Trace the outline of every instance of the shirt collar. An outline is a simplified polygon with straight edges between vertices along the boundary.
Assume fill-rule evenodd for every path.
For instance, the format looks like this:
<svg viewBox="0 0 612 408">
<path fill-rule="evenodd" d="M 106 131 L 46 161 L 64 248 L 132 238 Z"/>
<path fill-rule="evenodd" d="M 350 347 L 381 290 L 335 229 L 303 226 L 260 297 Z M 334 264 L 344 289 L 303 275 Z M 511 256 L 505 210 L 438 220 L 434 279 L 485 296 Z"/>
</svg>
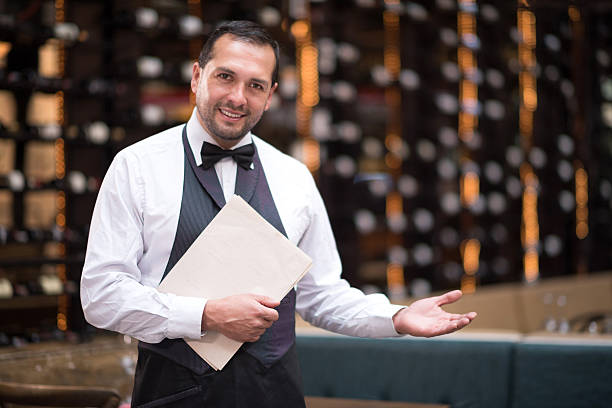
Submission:
<svg viewBox="0 0 612 408">
<path fill-rule="evenodd" d="M 218 143 L 202 127 L 197 117 L 197 108 L 194 107 L 192 114 L 187 123 L 187 138 L 194 157 L 195 159 L 196 165 L 201 166 L 202 161 L 200 152 L 204 141 L 218 146 Z M 235 145 L 231 148 L 232 150 L 245 145 L 252 143 L 252 135 L 250 131 Z"/>
</svg>

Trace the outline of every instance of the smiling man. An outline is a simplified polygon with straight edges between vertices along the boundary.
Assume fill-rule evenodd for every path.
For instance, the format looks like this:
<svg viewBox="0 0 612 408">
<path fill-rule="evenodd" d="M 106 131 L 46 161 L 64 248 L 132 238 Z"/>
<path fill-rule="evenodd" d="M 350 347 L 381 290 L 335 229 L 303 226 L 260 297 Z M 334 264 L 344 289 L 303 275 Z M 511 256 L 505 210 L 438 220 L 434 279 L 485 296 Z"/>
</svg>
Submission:
<svg viewBox="0 0 612 408">
<path fill-rule="evenodd" d="M 439 307 L 460 299 L 459 290 L 416 302 L 408 307 L 392 305 L 383 294 L 365 295 L 341 278 L 341 264 L 323 201 L 307 168 L 249 132 L 269 106 L 277 85 L 279 45 L 259 26 L 251 22 L 237 21 L 219 25 L 207 40 L 193 69 L 191 88 L 196 96 L 196 106 L 188 122 L 150 137 L 121 151 L 114 159 L 103 182 L 93 214 L 81 287 L 81 297 L 86 319 L 95 326 L 127 334 L 140 340 L 132 403 L 133 407 L 305 407 L 295 349 L 295 312 L 314 325 L 343 334 L 365 337 L 387 337 L 405 334 L 430 337 L 455 331 L 469 324 L 476 314 L 448 314 Z M 254 293 L 215 299 L 179 296 L 157 292 L 156 287 L 233 193 L 241 196 L 263 217 L 313 259 L 312 269 L 280 303 Z M 246 343 L 221 371 L 213 371 L 182 339 L 200 339 L 209 329 Z"/>
<path fill-rule="evenodd" d="M 218 145 L 226 149 L 233 147 L 238 142 L 258 123 L 264 111 L 268 109 L 271 97 L 277 86 L 276 78 L 271 75 L 277 75 L 275 50 L 271 47 L 260 46 L 230 34 L 221 36 L 215 43 L 213 50 L 203 52 L 200 57 L 198 63 L 194 64 L 191 88 L 196 96 L 197 114 L 198 120 L 206 132 L 214 138 Z"/>
</svg>

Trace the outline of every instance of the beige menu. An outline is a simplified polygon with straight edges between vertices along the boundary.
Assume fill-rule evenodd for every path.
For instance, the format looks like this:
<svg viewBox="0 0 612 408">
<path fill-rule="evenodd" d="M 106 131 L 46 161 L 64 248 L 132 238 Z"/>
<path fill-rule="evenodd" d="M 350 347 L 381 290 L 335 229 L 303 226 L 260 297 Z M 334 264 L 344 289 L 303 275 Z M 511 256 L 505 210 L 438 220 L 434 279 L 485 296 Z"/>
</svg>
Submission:
<svg viewBox="0 0 612 408">
<path fill-rule="evenodd" d="M 205 229 L 172 269 L 159 286 L 158 291 L 180 295 L 211 299 L 246 293 L 252 293 L 265 295 L 279 301 L 288 293 L 307 272 L 312 264 L 312 260 L 262 217 L 239 196 L 234 195 Z M 242 344 L 217 332 L 209 331 L 199 340 L 185 340 L 212 368 L 221 370 Z"/>
</svg>

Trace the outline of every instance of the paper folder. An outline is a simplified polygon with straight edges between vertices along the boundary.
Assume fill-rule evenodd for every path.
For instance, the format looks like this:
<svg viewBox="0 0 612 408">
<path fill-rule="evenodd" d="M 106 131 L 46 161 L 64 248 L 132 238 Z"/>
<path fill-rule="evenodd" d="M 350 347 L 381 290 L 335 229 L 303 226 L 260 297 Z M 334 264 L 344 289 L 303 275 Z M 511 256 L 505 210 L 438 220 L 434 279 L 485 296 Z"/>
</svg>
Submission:
<svg viewBox="0 0 612 408">
<path fill-rule="evenodd" d="M 238 196 L 234 195 L 202 232 L 168 274 L 158 287 L 159 291 L 178 295 L 211 299 L 246 293 L 262 294 L 279 302 L 311 268 L 312 260 Z M 229 338 L 216 331 L 208 331 L 200 340 L 185 340 L 214 370 L 221 370 L 241 346 L 241 342 Z"/>
</svg>

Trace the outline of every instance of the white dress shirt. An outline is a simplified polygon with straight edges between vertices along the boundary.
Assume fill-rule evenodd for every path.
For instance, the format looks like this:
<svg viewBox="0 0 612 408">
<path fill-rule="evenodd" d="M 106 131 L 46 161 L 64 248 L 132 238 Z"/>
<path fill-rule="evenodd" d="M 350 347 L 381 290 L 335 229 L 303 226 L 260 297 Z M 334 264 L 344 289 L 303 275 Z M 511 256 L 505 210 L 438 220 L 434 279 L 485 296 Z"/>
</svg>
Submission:
<svg viewBox="0 0 612 408">
<path fill-rule="evenodd" d="M 166 338 L 198 339 L 201 335 L 201 319 L 207 299 L 162 293 L 156 290 L 165 270 L 173 244 L 180 212 L 184 175 L 183 124 L 138 142 L 119 152 L 111 163 L 98 195 L 92 218 L 85 262 L 81 280 L 81 299 L 86 319 L 94 326 L 126 334 L 149 343 L 157 343 Z M 297 285 L 296 311 L 307 321 L 319 327 L 343 334 L 364 337 L 382 337 L 397 336 L 391 318 L 402 306 L 390 304 L 386 296 L 379 294 L 365 295 L 341 278 L 341 264 L 325 207 L 311 174 L 303 164 L 249 133 L 236 147 L 246 144 L 252 140 L 255 144 L 273 197 L 289 239 L 313 259 L 313 267 Z M 187 137 L 197 165 L 201 164 L 200 150 L 204 140 L 215 143 L 199 124 L 195 110 L 187 124 Z M 237 166 L 233 159 L 227 157 L 214 165 L 227 201 L 234 191 Z"/>
</svg>

